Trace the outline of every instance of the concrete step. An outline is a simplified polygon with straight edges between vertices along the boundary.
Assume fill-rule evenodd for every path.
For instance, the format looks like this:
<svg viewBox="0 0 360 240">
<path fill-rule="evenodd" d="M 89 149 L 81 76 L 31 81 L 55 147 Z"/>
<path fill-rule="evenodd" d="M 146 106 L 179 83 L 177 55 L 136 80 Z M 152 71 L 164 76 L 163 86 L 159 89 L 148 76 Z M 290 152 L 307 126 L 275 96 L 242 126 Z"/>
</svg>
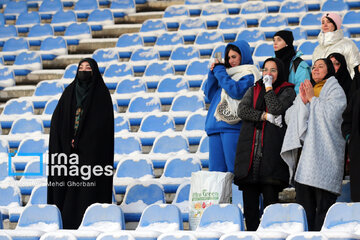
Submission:
<svg viewBox="0 0 360 240">
<path fill-rule="evenodd" d="M 4 89 L 0 91 L 0 102 L 5 102 L 9 100 L 9 99 L 22 97 L 27 96 L 32 96 L 34 91 L 35 91 L 35 85 L 24 85 L 22 86 L 16 86 L 4 88 Z"/>
</svg>

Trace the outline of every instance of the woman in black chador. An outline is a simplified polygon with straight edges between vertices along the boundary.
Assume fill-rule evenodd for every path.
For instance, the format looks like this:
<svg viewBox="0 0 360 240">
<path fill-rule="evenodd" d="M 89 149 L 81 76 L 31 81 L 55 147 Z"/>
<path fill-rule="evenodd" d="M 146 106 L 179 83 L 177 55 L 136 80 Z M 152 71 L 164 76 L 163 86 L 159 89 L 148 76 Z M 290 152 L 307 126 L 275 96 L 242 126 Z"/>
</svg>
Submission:
<svg viewBox="0 0 360 240">
<path fill-rule="evenodd" d="M 86 208 L 93 203 L 112 203 L 112 183 L 114 148 L 114 115 L 111 97 L 99 71 L 96 61 L 90 58 L 86 58 L 80 61 L 75 79 L 64 91 L 52 116 L 50 131 L 48 181 L 48 204 L 55 204 L 61 211 L 64 229 L 75 229 L 79 227 Z"/>
</svg>

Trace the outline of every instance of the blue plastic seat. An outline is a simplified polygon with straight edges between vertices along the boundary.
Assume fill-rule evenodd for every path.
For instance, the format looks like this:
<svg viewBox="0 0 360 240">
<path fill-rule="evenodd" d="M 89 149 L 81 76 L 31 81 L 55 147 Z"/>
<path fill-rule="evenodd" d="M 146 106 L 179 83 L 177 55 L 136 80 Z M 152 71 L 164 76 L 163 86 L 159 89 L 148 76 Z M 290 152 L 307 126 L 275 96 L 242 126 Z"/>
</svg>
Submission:
<svg viewBox="0 0 360 240">
<path fill-rule="evenodd" d="M 351 34 L 359 34 L 360 32 L 360 12 L 358 11 L 352 11 L 350 10 L 344 15 L 342 24 L 349 30 Z"/>
<path fill-rule="evenodd" d="M 160 79 L 158 86 L 156 90 L 156 94 L 159 96 L 161 103 L 162 104 L 166 105 L 170 105 L 172 103 L 173 99 L 180 91 L 183 92 L 187 92 L 190 88 L 188 81 L 181 76 L 174 76 L 172 77 L 165 77 Z"/>
<path fill-rule="evenodd" d="M 223 59 L 224 59 L 224 55 L 223 57 L 225 51 L 226 45 L 227 44 L 220 44 L 216 46 L 213 51 L 212 54 L 211 58 L 215 58 L 215 54 L 218 52 L 220 52 Z"/>
<path fill-rule="evenodd" d="M 161 19 L 147 19 L 142 25 L 139 32 L 143 38 L 144 42 L 147 43 L 152 43 L 156 42 L 157 37 L 161 34 L 167 31 L 167 27 L 165 22 Z"/>
<path fill-rule="evenodd" d="M 123 194 L 126 192 L 126 188 L 129 184 L 135 180 L 139 180 L 146 181 L 150 179 L 154 179 L 155 178 L 153 169 L 153 165 L 151 161 L 146 159 L 138 158 L 134 158 L 128 157 L 123 159 L 118 163 L 114 177 L 114 189 L 116 194 Z"/>
<path fill-rule="evenodd" d="M 131 125 L 140 125 L 142 119 L 145 113 L 156 112 L 161 111 L 161 104 L 160 100 L 157 96 L 153 95 L 148 95 L 142 94 L 139 96 L 134 96 L 130 101 L 126 114 L 129 118 Z"/>
<path fill-rule="evenodd" d="M 194 46 L 189 46 L 183 45 L 185 46 L 180 46 L 175 48 L 172 52 L 170 56 L 170 59 L 174 65 L 175 69 L 175 71 L 185 71 L 188 64 L 191 60 L 199 59 L 200 57 L 200 51 Z"/>
<path fill-rule="evenodd" d="M 207 114 L 206 110 L 202 112 L 196 112 L 189 115 L 186 120 L 184 127 L 182 131 L 183 133 L 188 139 L 190 145 L 198 145 L 203 135 L 206 135 L 205 128 L 205 123 Z"/>
<path fill-rule="evenodd" d="M 297 1 L 287 0 L 283 2 L 282 1 L 280 8 L 280 13 L 285 14 L 286 17 L 288 21 L 288 23 L 293 24 L 299 24 L 299 15 L 306 13 L 308 10 L 306 5 L 305 2 L 301 1 Z"/>
<path fill-rule="evenodd" d="M 135 13 L 136 11 L 136 9 L 135 0 L 112 0 L 111 2 L 110 9 L 113 14 L 114 18 L 124 17 L 124 16 L 129 14 L 131 13 Z"/>
<path fill-rule="evenodd" d="M 143 47 L 144 46 L 144 42 L 142 38 L 139 33 L 123 33 L 118 39 L 117 44 L 116 42 L 116 47 L 119 53 L 119 57 L 122 58 L 130 58 L 133 51 L 139 47 Z"/>
<path fill-rule="evenodd" d="M 175 196 L 172 202 L 172 204 L 178 206 L 182 214 L 183 221 L 187 222 L 189 219 L 189 201 L 190 185 L 191 187 L 190 181 L 187 181 L 180 184 L 177 189 L 176 192 Z"/>
<path fill-rule="evenodd" d="M 41 163 L 39 160 L 32 160 L 25 162 L 26 165 L 24 169 L 23 170 L 21 165 L 18 165 L 22 162 L 15 162 L 15 167 L 17 170 L 21 170 L 25 171 L 20 175 L 22 175 L 20 179 L 17 183 L 17 185 L 20 189 L 21 194 L 24 195 L 28 195 L 32 194 L 32 190 L 37 186 L 45 186 L 47 182 L 46 169 L 46 165 L 42 162 L 44 162 L 44 159 Z M 45 194 L 46 196 L 46 191 Z M 46 199 L 45 202 L 46 204 Z"/>
<path fill-rule="evenodd" d="M 38 11 L 41 17 L 41 19 L 52 19 L 52 16 L 57 12 L 63 10 L 63 5 L 61 1 L 62 0 L 43 0 L 41 4 Z"/>
<path fill-rule="evenodd" d="M 106 85 L 109 89 L 115 89 L 120 81 L 121 79 L 133 77 L 134 73 L 131 65 L 127 63 L 114 63 L 107 66 L 104 72 L 103 78 Z"/>
<path fill-rule="evenodd" d="M 7 39 L 11 37 L 16 37 L 18 36 L 16 27 L 13 25 L 6 25 L 8 26 L 2 25 L 0 23 L 0 47 L 2 47 Z"/>
<path fill-rule="evenodd" d="M 64 74 L 62 78 L 64 80 L 70 80 L 70 81 L 74 80 L 75 77 L 77 72 L 78 64 L 71 64 L 69 65 L 65 68 L 65 70 Z"/>
<path fill-rule="evenodd" d="M 178 32 L 182 34 L 184 38 L 184 41 L 191 41 L 191 42 L 195 41 L 195 40 L 197 33 L 201 31 L 202 30 L 206 30 L 206 23 L 202 18 L 198 17 L 199 18 L 186 18 L 180 22 L 180 24 Z"/>
<path fill-rule="evenodd" d="M 266 40 L 265 35 L 263 31 L 258 29 L 243 29 L 245 30 L 240 30 L 236 38 L 236 42 L 238 40 L 244 40 L 248 42 L 252 50 L 253 51 L 258 41 L 264 41 Z"/>
<path fill-rule="evenodd" d="M 148 64 L 144 72 L 144 76 L 148 88 L 156 88 L 161 77 L 170 76 L 174 75 L 175 73 L 175 69 L 172 63 L 170 62 L 163 62 L 155 61 Z"/>
<path fill-rule="evenodd" d="M 144 48 L 139 48 L 133 52 L 132 56 L 131 54 L 130 63 L 131 63 L 133 64 L 133 68 L 135 73 L 144 72 L 147 64 L 151 61 L 154 60 L 160 60 L 160 56 L 158 51 L 154 48 L 150 47 L 142 47 Z"/>
<path fill-rule="evenodd" d="M 219 23 L 218 30 L 221 30 L 225 40 L 235 40 L 236 36 L 236 35 L 241 28 L 246 28 L 247 26 L 247 24 L 244 18 L 240 16 L 225 16 Z"/>
<path fill-rule="evenodd" d="M 193 16 L 197 16 L 201 14 L 202 7 L 205 3 L 206 4 L 210 3 L 210 0 L 185 0 L 185 4 L 189 9 L 190 15 Z"/>
<path fill-rule="evenodd" d="M 0 139 L 0 155 L 4 157 L 7 157 L 10 152 L 8 141 L 7 141 L 4 139 Z M 8 172 L 6 171 L 2 172 L 0 169 L 1 174 L 0 175 L 0 181 L 4 180 L 8 175 L 3 175 L 2 173 Z"/>
<path fill-rule="evenodd" d="M 52 60 L 58 56 L 61 55 L 66 55 L 67 53 L 67 46 L 66 42 L 64 38 L 60 36 L 56 37 L 49 37 L 43 40 L 40 46 L 40 52 L 42 60 Z"/>
<path fill-rule="evenodd" d="M 1 90 L 6 87 L 14 86 L 15 84 L 15 75 L 13 70 L 7 67 L 0 67 L 0 90 Z"/>
<path fill-rule="evenodd" d="M 257 25 L 259 24 L 258 19 L 259 19 L 259 15 L 268 13 L 267 8 L 265 3 L 261 1 L 257 1 L 255 2 L 251 1 L 243 4 L 240 12 L 242 16 L 246 19 L 247 23 L 247 25 Z"/>
<path fill-rule="evenodd" d="M 197 34 L 194 44 L 199 50 L 201 55 L 211 55 L 214 47 L 218 44 L 220 43 L 224 43 L 225 41 L 222 33 L 216 30 L 217 31 L 204 31 Z"/>
<path fill-rule="evenodd" d="M 164 13 L 163 18 L 166 23 L 168 28 L 176 28 L 176 30 L 179 26 L 179 19 L 190 17 L 190 13 L 188 8 L 184 5 L 175 5 L 173 6 L 169 6 L 165 9 Z"/>
<path fill-rule="evenodd" d="M 9 218 L 9 214 L 8 209 L 12 207 L 21 206 L 21 197 L 20 190 L 18 187 L 9 185 L 1 185 L 0 188 L 0 197 L 1 195 L 0 202 L 0 214 L 1 214 L 3 218 L 2 220 L 8 219 Z M 5 162 L 0 165 L 6 165 L 7 168 L 7 162 Z"/>
<path fill-rule="evenodd" d="M 205 18 L 206 20 L 206 22 L 207 28 L 218 27 L 220 19 L 225 16 L 229 14 L 225 5 L 221 3 L 217 3 L 219 4 L 208 4 L 203 6 L 200 16 Z"/>
<path fill-rule="evenodd" d="M 3 129 L 6 128 L 11 128 L 13 121 L 22 116 L 29 115 L 31 116 L 34 112 L 34 109 L 33 104 L 30 100 L 20 99 L 11 99 L 6 102 L 4 109 L 0 116 L 1 126 Z"/>
<path fill-rule="evenodd" d="M 40 70 L 42 69 L 42 65 L 41 56 L 38 52 L 32 51 L 34 52 L 27 51 L 29 52 L 23 52 L 17 55 L 14 62 L 13 67 L 14 72 L 15 76 L 25 76 L 31 72 L 35 70 Z"/>
<path fill-rule="evenodd" d="M 44 110 L 41 116 L 42 121 L 45 128 L 49 128 L 50 127 L 51 119 L 53 113 L 58 103 L 58 98 L 54 98 L 49 100 L 48 100 L 45 105 Z"/>
<path fill-rule="evenodd" d="M 153 204 L 144 209 L 142 214 L 138 225 L 135 232 L 138 231 L 147 231 L 145 230 L 162 232 L 169 231 L 174 231 L 183 230 L 183 225 L 181 212 L 177 206 L 169 204 Z"/>
<path fill-rule="evenodd" d="M 6 40 L 3 46 L 2 51 L 3 57 L 5 61 L 14 61 L 16 56 L 20 53 L 24 51 L 28 51 L 29 49 L 29 44 L 27 39 L 25 38 L 8 38 L 10 39 Z"/>
<path fill-rule="evenodd" d="M 26 1 L 10 1 L 6 3 L 6 6 L 3 12 L 6 20 L 16 20 L 17 16 L 22 13 L 28 11 L 28 9 Z"/>
<path fill-rule="evenodd" d="M 114 96 L 117 100 L 117 104 L 120 106 L 128 106 L 132 97 L 137 93 L 144 93 L 147 91 L 147 87 L 145 81 L 141 78 L 126 78 L 119 80 L 119 81 L 115 90 Z"/>
<path fill-rule="evenodd" d="M 345 1 L 341 0 L 327 0 L 323 2 L 322 1 L 321 7 L 321 11 L 326 12 L 332 11 L 334 12 L 343 11 L 347 11 L 349 10 L 349 6 Z"/>
<path fill-rule="evenodd" d="M 312 55 L 314 51 L 314 50 L 318 44 L 319 44 L 317 40 L 308 40 L 303 42 L 299 45 L 297 50 L 302 52 L 305 55 L 302 55 L 302 57 L 308 64 L 310 67 L 312 64 Z"/>
<path fill-rule="evenodd" d="M 76 1 L 74 6 L 74 10 L 78 18 L 86 18 L 90 15 L 89 14 L 91 11 L 99 8 L 99 4 L 97 0 L 80 0 Z"/>
<path fill-rule="evenodd" d="M 184 76 L 187 80 L 189 83 L 190 87 L 200 87 L 203 80 L 207 75 L 209 71 L 209 68 L 210 64 L 209 60 L 205 60 L 201 59 L 202 60 L 194 60 L 188 63 Z"/>
<path fill-rule="evenodd" d="M 73 233 L 69 232 L 57 231 L 53 231 L 55 232 L 50 232 L 43 234 L 40 238 L 40 240 L 75 240 L 77 239 L 75 235 Z"/>
<path fill-rule="evenodd" d="M 326 234 L 325 234 L 321 232 L 304 232 L 302 233 L 298 233 L 289 235 L 286 239 L 289 240 L 326 240 L 331 239 L 327 237 Z"/>
<path fill-rule="evenodd" d="M 165 193 L 176 193 L 178 187 L 181 184 L 189 181 L 193 172 L 201 171 L 201 162 L 197 157 L 193 156 L 189 157 L 190 156 L 182 156 L 178 157 L 173 157 L 168 159 L 165 164 L 164 171 L 162 175 L 159 180 L 164 187 Z"/>
<path fill-rule="evenodd" d="M 207 135 L 203 135 L 201 139 L 200 140 L 198 148 L 195 154 L 201 161 L 201 163 L 204 168 L 209 166 L 209 139 Z"/>
<path fill-rule="evenodd" d="M 87 23 L 83 22 L 84 23 L 73 23 L 68 26 L 65 31 L 64 36 L 68 45 L 78 45 L 81 37 L 81 39 L 86 38 L 92 38 L 91 32 L 91 28 L 90 27 Z"/>
<path fill-rule="evenodd" d="M 108 9 L 95 9 L 89 14 L 87 22 L 91 27 L 91 30 L 94 31 L 100 31 L 102 30 L 104 25 L 112 25 L 114 24 L 114 20 L 112 12 Z"/>
<path fill-rule="evenodd" d="M 14 121 L 10 130 L 9 136 L 9 143 L 10 147 L 18 147 L 20 142 L 24 137 L 33 136 L 39 135 L 44 133 L 44 128 L 42 122 L 39 118 L 35 117 L 21 117 L 23 118 L 19 118 Z"/>
<path fill-rule="evenodd" d="M 1 26 L 5 25 L 5 21 L 6 23 L 5 17 L 3 13 L 0 13 L 0 26 Z"/>
<path fill-rule="evenodd" d="M 166 131 L 172 130 L 175 131 L 175 122 L 173 118 L 167 114 L 165 113 L 153 113 L 145 116 L 141 122 L 140 127 L 137 134 L 141 140 L 142 145 L 148 146 L 152 146 L 154 141 L 157 136 Z"/>
<path fill-rule="evenodd" d="M 149 180 L 145 182 L 134 181 L 128 185 L 124 198 L 120 206 L 124 213 L 125 219 L 126 222 L 139 221 L 142 213 L 146 207 L 152 204 L 160 204 L 165 203 L 165 195 L 164 190 L 162 185 L 153 181 Z"/>
<path fill-rule="evenodd" d="M 73 23 L 75 23 L 77 22 L 77 18 L 75 12 L 72 10 L 62 11 L 64 10 L 58 10 L 53 16 L 51 22 L 51 24 L 54 28 L 55 33 L 56 32 L 60 32 L 65 31 L 68 26 Z"/>
<path fill-rule="evenodd" d="M 115 159 L 116 157 L 115 161 L 119 159 L 118 155 L 119 156 L 125 156 L 129 154 L 132 154 L 137 153 L 135 154 L 141 153 L 141 143 L 139 138 L 134 136 L 128 136 L 130 137 L 124 136 L 116 136 L 114 140 L 115 143 L 114 144 L 115 148 L 114 149 Z"/>
<path fill-rule="evenodd" d="M 54 36 L 54 31 L 53 27 L 49 24 L 36 24 L 29 29 L 28 38 L 30 46 L 40 46 L 42 41 L 43 40 L 47 37 Z"/>
<path fill-rule="evenodd" d="M 130 132 L 130 125 L 129 121 L 126 117 L 120 116 L 116 116 L 114 119 L 114 130 L 115 134 L 116 134 L 123 131 L 128 132 Z"/>
<path fill-rule="evenodd" d="M 58 81 L 51 80 L 49 81 L 42 81 L 37 84 L 35 91 L 33 94 L 33 103 L 35 108 L 44 108 L 48 100 L 52 98 L 58 96 L 59 98 L 64 89 L 64 87 L 62 83 Z"/>
<path fill-rule="evenodd" d="M 15 185 L 16 183 L 15 175 L 13 175 L 9 174 L 9 172 L 13 173 L 16 171 L 15 168 L 14 164 L 11 164 L 10 169 L 8 167 L 8 161 L 3 161 L 1 162 L 0 163 L 0 183 L 5 186 L 10 185 Z M 0 145 L 1 149 L 2 148 L 0 153 L 3 158 L 8 158 L 8 154 L 10 153 L 9 146 L 6 140 L 1 140 Z M 6 146 L 3 145 L 7 144 L 6 145 Z M 3 149 L 6 148 L 8 149 Z M 4 151 L 6 150 L 7 152 Z"/>
<path fill-rule="evenodd" d="M 265 15 L 258 21 L 260 21 L 259 25 L 264 33 L 266 38 L 273 38 L 274 34 L 281 28 L 285 28 L 288 24 L 288 22 L 286 18 L 284 16 L 280 15 Z"/>
<path fill-rule="evenodd" d="M 270 56 L 274 56 L 275 55 L 272 43 L 264 42 L 260 43 L 256 46 L 253 55 L 253 59 L 258 62 L 260 66 L 263 66 L 263 62 Z"/>
<path fill-rule="evenodd" d="M 204 97 L 198 93 L 186 93 L 184 94 L 180 94 L 175 97 L 169 111 L 174 117 L 176 124 L 184 124 L 188 115 L 193 112 L 195 112 L 199 110 L 205 110 L 205 104 Z"/>
<path fill-rule="evenodd" d="M 40 16 L 38 12 L 22 12 L 18 17 L 16 21 L 16 26 L 19 33 L 26 33 L 29 31 L 29 27 L 36 24 L 40 24 L 41 18 L 40 20 Z"/>
<path fill-rule="evenodd" d="M 112 64 L 114 64 L 118 63 L 119 59 L 118 53 L 116 49 L 114 48 L 109 48 L 105 49 L 98 49 L 93 52 L 92 57 L 98 64 L 99 69 L 100 73 L 104 73 L 106 67 Z"/>
<path fill-rule="evenodd" d="M 161 58 L 162 57 L 170 57 L 172 51 L 176 46 L 180 45 L 184 45 L 184 40 L 182 35 L 176 32 L 168 32 L 161 34 L 157 39 L 155 45 L 159 52 Z"/>
<path fill-rule="evenodd" d="M 308 36 L 318 36 L 318 35 L 320 32 L 319 24 L 321 23 L 321 18 L 323 14 L 324 13 L 312 13 L 310 12 L 306 14 L 300 19 L 300 26 L 306 30 Z"/>
</svg>

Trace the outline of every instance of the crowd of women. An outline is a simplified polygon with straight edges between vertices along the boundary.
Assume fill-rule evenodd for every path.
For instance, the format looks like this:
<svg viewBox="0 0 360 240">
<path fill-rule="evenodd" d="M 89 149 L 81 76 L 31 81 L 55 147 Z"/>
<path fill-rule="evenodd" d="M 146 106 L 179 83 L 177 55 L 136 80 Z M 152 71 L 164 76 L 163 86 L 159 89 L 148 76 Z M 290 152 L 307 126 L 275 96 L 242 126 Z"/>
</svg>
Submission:
<svg viewBox="0 0 360 240">
<path fill-rule="evenodd" d="M 294 49 L 292 32 L 284 30 L 277 32 L 273 38 L 274 55 L 265 60 L 260 72 L 255 68 L 251 55 L 251 49 L 247 42 L 243 40 L 230 43 L 226 46 L 223 62 L 218 59 L 211 65 L 204 91 L 210 102 L 205 128 L 209 138 L 209 171 L 234 172 L 234 183 L 243 191 L 244 211 L 247 230 L 256 230 L 259 224 L 259 196 L 262 195 L 264 208 L 270 204 L 279 202 L 279 192 L 289 186 L 295 186 L 296 202 L 302 205 L 306 212 L 309 230 L 316 231 L 320 230 L 327 211 L 340 195 L 345 166 L 349 163 L 352 201 L 360 201 L 360 175 L 355 173 L 359 168 L 360 161 L 357 146 L 360 140 L 360 73 L 360 53 L 353 41 L 343 36 L 341 17 L 335 13 L 326 13 L 321 20 L 321 31 L 318 37 L 319 44 L 314 51 L 311 68 L 301 57 L 302 53 Z"/>
</svg>

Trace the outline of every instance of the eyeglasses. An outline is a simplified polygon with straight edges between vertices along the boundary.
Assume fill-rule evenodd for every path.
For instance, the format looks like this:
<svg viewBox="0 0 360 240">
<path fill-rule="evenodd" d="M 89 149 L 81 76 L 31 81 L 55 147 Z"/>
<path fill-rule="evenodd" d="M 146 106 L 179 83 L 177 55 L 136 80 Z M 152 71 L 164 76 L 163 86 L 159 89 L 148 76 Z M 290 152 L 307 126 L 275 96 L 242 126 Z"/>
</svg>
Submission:
<svg viewBox="0 0 360 240">
<path fill-rule="evenodd" d="M 270 71 L 272 73 L 276 73 L 279 71 L 277 69 L 273 68 L 270 69 L 264 68 L 259 70 L 262 72 L 266 72 Z"/>
</svg>

